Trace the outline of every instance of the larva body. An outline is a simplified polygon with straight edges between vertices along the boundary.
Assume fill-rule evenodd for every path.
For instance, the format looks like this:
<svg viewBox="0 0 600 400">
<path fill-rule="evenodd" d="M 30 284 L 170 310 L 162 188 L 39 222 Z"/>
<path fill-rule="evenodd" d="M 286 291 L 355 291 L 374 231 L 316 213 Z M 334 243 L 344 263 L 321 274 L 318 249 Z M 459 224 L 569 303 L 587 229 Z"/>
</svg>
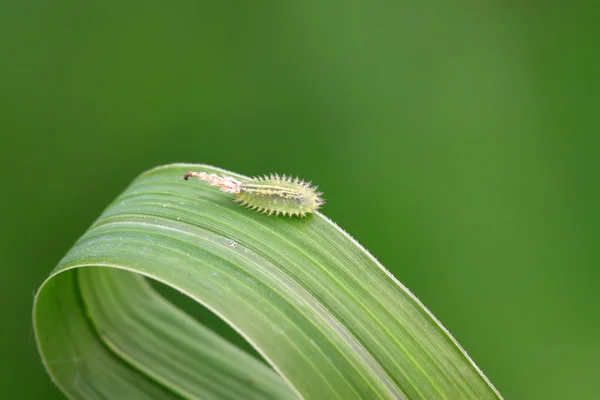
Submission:
<svg viewBox="0 0 600 400">
<path fill-rule="evenodd" d="M 187 180 L 192 175 L 212 185 L 220 187 L 222 191 L 236 195 L 236 201 L 249 208 L 265 213 L 277 215 L 281 214 L 290 216 L 295 215 L 303 217 L 308 213 L 312 213 L 325 203 L 320 197 L 321 193 L 317 192 L 315 187 L 296 178 L 274 175 L 255 178 L 247 181 L 240 181 L 226 176 L 220 177 L 214 174 L 209 174 L 202 172 L 189 172 L 183 177 Z"/>
</svg>

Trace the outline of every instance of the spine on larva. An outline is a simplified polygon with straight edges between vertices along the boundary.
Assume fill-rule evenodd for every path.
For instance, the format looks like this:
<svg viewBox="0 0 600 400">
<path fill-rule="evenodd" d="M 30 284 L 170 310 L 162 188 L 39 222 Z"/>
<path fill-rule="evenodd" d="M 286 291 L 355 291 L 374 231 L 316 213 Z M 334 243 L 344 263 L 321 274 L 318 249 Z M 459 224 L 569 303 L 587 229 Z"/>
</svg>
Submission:
<svg viewBox="0 0 600 400">
<path fill-rule="evenodd" d="M 277 215 L 281 214 L 290 216 L 294 215 L 302 217 L 315 211 L 325 203 L 321 197 L 322 193 L 316 191 L 317 187 L 303 181 L 298 178 L 287 177 L 283 175 L 273 174 L 269 176 L 259 177 L 246 181 L 240 181 L 224 175 L 220 177 L 215 174 L 208 174 L 204 172 L 189 172 L 183 176 L 187 180 L 190 176 L 194 176 L 201 180 L 205 181 L 227 193 L 232 193 L 236 195 L 236 201 L 249 208 L 259 212 Z"/>
</svg>

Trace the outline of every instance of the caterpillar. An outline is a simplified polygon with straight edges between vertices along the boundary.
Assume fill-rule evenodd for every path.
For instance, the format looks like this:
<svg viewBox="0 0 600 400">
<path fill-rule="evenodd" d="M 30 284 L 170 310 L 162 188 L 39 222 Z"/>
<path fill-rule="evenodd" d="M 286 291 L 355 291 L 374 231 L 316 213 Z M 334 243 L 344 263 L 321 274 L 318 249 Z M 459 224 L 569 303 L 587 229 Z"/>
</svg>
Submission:
<svg viewBox="0 0 600 400">
<path fill-rule="evenodd" d="M 219 187 L 224 193 L 231 193 L 236 195 L 235 201 L 248 208 L 270 215 L 286 215 L 303 217 L 315 211 L 325 203 L 321 197 L 322 193 L 316 191 L 318 186 L 311 186 L 311 182 L 307 183 L 297 177 L 294 179 L 290 176 L 274 174 L 258 177 L 245 181 L 240 181 L 224 175 L 220 177 L 213 173 L 189 171 L 184 176 L 185 181 L 193 176 L 214 186 Z"/>
</svg>

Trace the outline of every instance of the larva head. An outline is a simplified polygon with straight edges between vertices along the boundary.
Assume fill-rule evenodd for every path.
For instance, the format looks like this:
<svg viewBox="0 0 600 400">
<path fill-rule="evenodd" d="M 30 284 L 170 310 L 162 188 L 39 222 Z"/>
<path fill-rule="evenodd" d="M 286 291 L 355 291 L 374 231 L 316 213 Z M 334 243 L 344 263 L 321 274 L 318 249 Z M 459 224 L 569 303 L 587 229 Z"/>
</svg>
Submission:
<svg viewBox="0 0 600 400">
<path fill-rule="evenodd" d="M 248 207 L 264 213 L 305 216 L 307 213 L 311 213 L 318 209 L 324 202 L 320 197 L 321 193 L 317 192 L 315 187 L 311 187 L 310 183 L 305 183 L 297 178 L 293 179 L 289 177 L 274 175 L 269 177 L 259 178 L 243 183 L 238 198 L 242 203 Z"/>
<path fill-rule="evenodd" d="M 194 176 L 203 181 L 207 182 L 211 185 L 219 187 L 223 192 L 236 194 L 239 193 L 241 186 L 241 182 L 233 178 L 224 175 L 220 177 L 213 173 L 211 174 L 204 172 L 198 172 L 190 171 L 184 175 L 184 179 L 187 180 L 192 176 Z"/>
</svg>

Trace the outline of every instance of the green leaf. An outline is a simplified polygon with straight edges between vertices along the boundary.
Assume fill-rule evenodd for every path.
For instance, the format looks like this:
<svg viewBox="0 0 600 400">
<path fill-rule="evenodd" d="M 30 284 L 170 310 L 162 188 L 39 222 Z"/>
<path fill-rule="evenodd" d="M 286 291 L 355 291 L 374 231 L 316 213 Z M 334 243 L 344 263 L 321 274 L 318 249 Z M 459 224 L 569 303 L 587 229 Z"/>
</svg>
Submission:
<svg viewBox="0 0 600 400">
<path fill-rule="evenodd" d="M 38 347 L 49 375 L 70 399 L 159 398 L 246 399 L 282 399 L 303 397 L 307 399 L 362 399 L 412 398 L 485 399 L 501 396 L 433 315 L 357 242 L 319 212 L 304 219 L 268 216 L 243 208 L 232 201 L 232 196 L 202 182 L 182 180 L 188 170 L 223 173 L 242 179 L 238 174 L 203 165 L 174 164 L 156 168 L 141 175 L 105 211 L 60 262 L 36 294 L 33 317 Z M 148 277 L 178 290 L 214 312 L 244 337 L 272 368 L 226 341 L 162 298 L 148 283 Z"/>
</svg>

